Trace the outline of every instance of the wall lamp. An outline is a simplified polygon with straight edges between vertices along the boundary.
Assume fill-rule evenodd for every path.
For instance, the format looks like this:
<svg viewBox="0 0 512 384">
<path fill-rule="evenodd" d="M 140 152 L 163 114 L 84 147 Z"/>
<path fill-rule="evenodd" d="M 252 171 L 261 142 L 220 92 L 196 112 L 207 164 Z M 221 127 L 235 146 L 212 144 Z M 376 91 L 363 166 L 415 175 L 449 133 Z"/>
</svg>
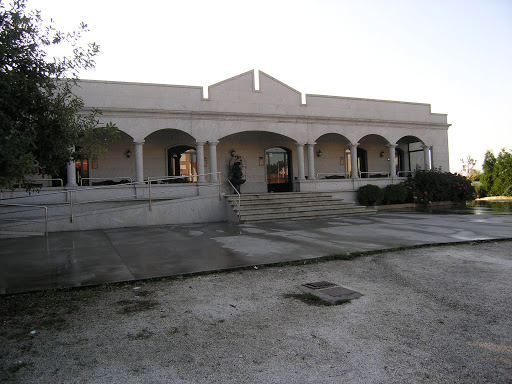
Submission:
<svg viewBox="0 0 512 384">
<path fill-rule="evenodd" d="M 384 157 L 385 152 L 383 151 L 380 152 L 380 157 Z"/>
<path fill-rule="evenodd" d="M 132 154 L 130 150 L 127 150 L 125 153 L 126 157 L 129 158 L 130 158 Z"/>
<path fill-rule="evenodd" d="M 319 150 L 317 152 L 317 157 L 321 157 L 322 156 L 322 152 L 323 151 Z"/>
</svg>

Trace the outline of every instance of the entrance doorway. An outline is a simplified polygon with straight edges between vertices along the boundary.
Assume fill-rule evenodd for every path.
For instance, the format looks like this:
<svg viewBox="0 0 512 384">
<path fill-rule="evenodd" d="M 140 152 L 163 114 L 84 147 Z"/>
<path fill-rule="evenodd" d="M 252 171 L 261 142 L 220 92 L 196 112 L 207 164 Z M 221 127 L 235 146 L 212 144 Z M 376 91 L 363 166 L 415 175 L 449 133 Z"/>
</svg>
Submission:
<svg viewBox="0 0 512 384">
<path fill-rule="evenodd" d="M 265 150 L 266 168 L 266 179 L 268 192 L 288 192 L 292 191 L 290 165 L 291 151 L 285 148 L 279 147 L 273 147 Z"/>
<path fill-rule="evenodd" d="M 197 182 L 197 163 L 196 152 L 194 148 L 189 146 L 177 146 L 167 150 L 167 154 L 168 176 L 192 176 L 189 178 L 185 178 L 170 180 L 169 182 Z"/>
<path fill-rule="evenodd" d="M 368 178 L 368 174 L 367 151 L 361 148 L 357 148 L 357 167 L 358 165 L 357 173 L 359 177 L 364 178 Z M 346 173 L 347 177 L 352 177 L 351 154 L 350 150 L 348 148 L 345 152 L 346 164 Z"/>
</svg>

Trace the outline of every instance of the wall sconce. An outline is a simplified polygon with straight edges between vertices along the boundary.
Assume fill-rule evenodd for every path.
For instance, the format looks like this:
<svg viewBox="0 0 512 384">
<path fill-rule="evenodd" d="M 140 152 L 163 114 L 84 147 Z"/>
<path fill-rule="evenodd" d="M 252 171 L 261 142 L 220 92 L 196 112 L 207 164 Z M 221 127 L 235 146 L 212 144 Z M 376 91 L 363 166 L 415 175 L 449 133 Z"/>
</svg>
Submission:
<svg viewBox="0 0 512 384">
<path fill-rule="evenodd" d="M 126 157 L 129 158 L 130 158 L 132 154 L 130 150 L 127 150 L 125 153 Z"/>
<path fill-rule="evenodd" d="M 263 157 L 259 157 L 259 166 L 263 166 L 264 164 L 264 159 Z"/>
<path fill-rule="evenodd" d="M 317 157 L 321 157 L 322 156 L 322 152 L 323 151 L 319 150 L 317 152 Z"/>
<path fill-rule="evenodd" d="M 382 151 L 381 150 L 380 155 L 381 158 L 384 157 L 384 151 Z"/>
<path fill-rule="evenodd" d="M 232 149 L 230 153 L 231 157 L 235 157 L 236 152 L 235 152 L 234 148 L 233 151 Z"/>
</svg>

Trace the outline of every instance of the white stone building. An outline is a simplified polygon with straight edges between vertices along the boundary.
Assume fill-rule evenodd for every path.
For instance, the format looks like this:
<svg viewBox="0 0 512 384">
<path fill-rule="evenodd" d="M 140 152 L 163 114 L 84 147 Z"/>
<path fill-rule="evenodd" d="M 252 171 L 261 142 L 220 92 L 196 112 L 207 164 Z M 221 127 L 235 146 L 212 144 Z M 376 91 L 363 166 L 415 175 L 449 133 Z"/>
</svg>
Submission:
<svg viewBox="0 0 512 384">
<path fill-rule="evenodd" d="M 103 110 L 103 121 L 113 121 L 123 133 L 120 141 L 89 166 L 89 178 L 130 178 L 139 182 L 153 178 L 189 174 L 212 174 L 196 178 L 198 182 L 217 181 L 216 171 L 228 175 L 232 151 L 245 159 L 245 183 L 242 188 L 243 193 L 281 191 L 330 190 L 329 183 L 338 179 L 336 188 L 353 189 L 354 183 L 339 183 L 342 178 L 350 179 L 383 178 L 389 181 L 419 167 L 449 169 L 447 132 L 449 125 L 445 114 L 432 113 L 428 104 L 314 95 L 304 95 L 263 72 L 257 72 L 260 81 L 255 82 L 255 71 L 250 71 L 208 87 L 206 96 L 202 87 L 94 81 L 81 81 L 78 93 L 84 100 L 86 107 Z"/>
<path fill-rule="evenodd" d="M 68 165 L 67 180 L 64 187 L 44 188 L 38 193 L 27 196 L 24 191 L 2 192 L 0 199 L 4 203 L 45 204 L 54 210 L 49 212 L 48 230 L 73 230 L 159 224 L 206 222 L 232 219 L 233 211 L 222 195 L 232 193 L 230 166 L 238 156 L 244 159 L 243 178 L 245 182 L 240 187 L 242 194 L 277 192 L 328 192 L 347 201 L 356 201 L 356 192 L 360 186 L 371 183 L 381 186 L 401 182 L 408 173 L 419 167 L 449 169 L 447 115 L 432 113 L 429 104 L 303 94 L 263 72 L 250 71 L 207 87 L 128 83 L 103 81 L 80 81 L 76 94 L 84 99 L 86 109 L 97 108 L 102 111 L 101 121 L 113 121 L 121 131 L 121 139 L 109 148 L 108 153 L 96 159 Z M 122 180 L 134 183 L 110 189 L 90 188 L 96 183 Z M 176 181 L 177 176 L 191 176 L 183 179 Z"/>
</svg>

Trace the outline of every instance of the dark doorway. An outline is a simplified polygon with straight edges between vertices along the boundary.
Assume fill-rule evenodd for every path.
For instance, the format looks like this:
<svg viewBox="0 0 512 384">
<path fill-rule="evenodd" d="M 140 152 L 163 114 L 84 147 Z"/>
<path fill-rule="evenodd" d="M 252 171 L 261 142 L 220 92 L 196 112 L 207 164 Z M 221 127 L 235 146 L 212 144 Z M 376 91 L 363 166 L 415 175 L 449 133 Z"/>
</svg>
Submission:
<svg viewBox="0 0 512 384">
<path fill-rule="evenodd" d="M 368 169 L 367 152 L 366 150 L 358 147 L 357 150 L 358 170 L 360 173 L 360 177 L 363 178 L 367 178 L 369 177 L 368 173 Z"/>
<path fill-rule="evenodd" d="M 197 159 L 194 147 L 188 146 L 177 146 L 167 150 L 167 156 L 168 176 L 192 176 L 189 178 L 185 178 L 175 179 L 174 182 L 197 182 Z"/>
<path fill-rule="evenodd" d="M 266 166 L 266 176 L 268 192 L 288 192 L 292 191 L 290 165 L 291 151 L 285 148 L 279 147 L 268 148 L 265 152 Z"/>
<path fill-rule="evenodd" d="M 395 159 L 396 175 L 399 176 L 403 176 L 404 170 L 405 172 L 404 165 L 404 151 L 396 147 L 395 152 Z"/>
</svg>

